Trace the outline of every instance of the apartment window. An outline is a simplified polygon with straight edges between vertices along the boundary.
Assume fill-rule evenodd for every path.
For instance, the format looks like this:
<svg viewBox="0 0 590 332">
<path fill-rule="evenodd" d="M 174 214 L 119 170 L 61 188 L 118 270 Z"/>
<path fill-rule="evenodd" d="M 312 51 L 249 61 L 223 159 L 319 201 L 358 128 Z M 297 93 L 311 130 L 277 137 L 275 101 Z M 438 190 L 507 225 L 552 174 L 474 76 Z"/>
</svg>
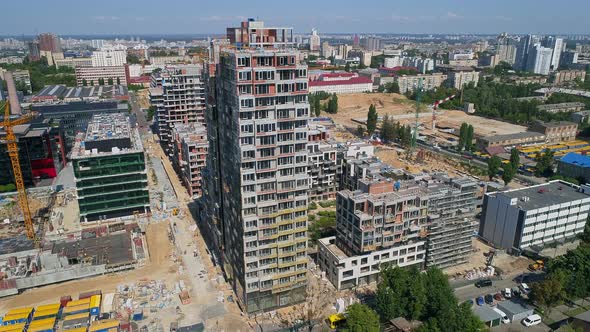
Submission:
<svg viewBox="0 0 590 332">
<path fill-rule="evenodd" d="M 274 71 L 257 71 L 256 74 L 256 80 L 274 80 Z"/>
<path fill-rule="evenodd" d="M 298 108 L 297 111 L 297 117 L 305 117 L 309 115 L 309 110 L 306 108 Z"/>
<path fill-rule="evenodd" d="M 240 67 L 250 67 L 250 58 L 248 57 L 238 57 L 237 60 L 237 66 Z"/>
<path fill-rule="evenodd" d="M 252 86 L 250 85 L 240 85 L 239 88 L 239 93 L 242 94 L 252 94 Z"/>
<path fill-rule="evenodd" d="M 245 205 L 250 204 L 255 204 L 256 202 L 256 197 L 245 197 L 243 201 Z M 250 227 L 252 227 L 251 225 Z"/>
<path fill-rule="evenodd" d="M 275 137 L 273 136 L 266 136 L 264 137 L 260 137 L 260 145 L 271 145 L 275 144 Z"/>
<path fill-rule="evenodd" d="M 244 133 L 252 133 L 254 132 L 254 128 L 252 124 L 248 124 L 250 125 L 241 125 L 241 132 Z"/>
<path fill-rule="evenodd" d="M 258 94 L 269 94 L 270 92 L 269 85 L 263 84 L 259 84 L 255 86 L 255 93 Z"/>
<path fill-rule="evenodd" d="M 299 69 L 296 71 L 297 77 L 298 78 L 303 78 L 307 77 L 307 70 L 305 69 Z"/>
<path fill-rule="evenodd" d="M 252 137 L 241 137 L 240 140 L 240 144 L 243 145 L 252 145 L 254 142 L 254 138 Z"/>
<path fill-rule="evenodd" d="M 251 71 L 239 71 L 238 74 L 238 81 L 248 81 L 252 80 L 252 75 Z"/>
<path fill-rule="evenodd" d="M 255 151 L 253 150 L 249 150 L 251 151 L 243 151 L 242 154 L 242 159 L 256 158 L 255 157 Z"/>
<path fill-rule="evenodd" d="M 240 120 L 251 120 L 253 117 L 253 112 L 240 112 L 239 115 Z"/>
<path fill-rule="evenodd" d="M 271 132 L 275 131 L 275 124 L 273 123 L 269 124 L 261 124 L 257 125 L 257 133 L 264 133 Z"/>
</svg>

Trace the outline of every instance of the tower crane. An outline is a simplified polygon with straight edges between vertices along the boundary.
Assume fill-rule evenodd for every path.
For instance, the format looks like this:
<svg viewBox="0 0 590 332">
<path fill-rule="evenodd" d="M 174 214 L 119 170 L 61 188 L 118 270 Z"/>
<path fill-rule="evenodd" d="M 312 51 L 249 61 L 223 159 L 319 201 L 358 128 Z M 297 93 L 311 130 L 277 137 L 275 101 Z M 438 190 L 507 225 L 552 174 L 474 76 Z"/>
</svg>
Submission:
<svg viewBox="0 0 590 332">
<path fill-rule="evenodd" d="M 6 101 L 5 106 L 4 118 L 2 124 L 6 133 L 4 139 L 6 143 L 11 162 L 17 190 L 17 200 L 22 211 L 24 219 L 26 234 L 28 238 L 37 242 L 32 219 L 28 203 L 27 196 L 21 169 L 19 158 L 17 140 L 13 130 L 13 126 L 25 124 L 36 116 L 36 112 L 31 112 L 21 116 L 17 119 L 10 119 L 10 103 Z"/>
</svg>

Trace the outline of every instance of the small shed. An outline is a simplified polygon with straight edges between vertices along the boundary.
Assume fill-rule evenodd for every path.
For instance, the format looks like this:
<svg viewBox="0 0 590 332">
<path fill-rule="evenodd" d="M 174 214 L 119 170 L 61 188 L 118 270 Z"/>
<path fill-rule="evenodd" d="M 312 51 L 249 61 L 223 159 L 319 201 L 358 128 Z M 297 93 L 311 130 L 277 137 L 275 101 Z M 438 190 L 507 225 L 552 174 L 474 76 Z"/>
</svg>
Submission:
<svg viewBox="0 0 590 332">
<path fill-rule="evenodd" d="M 534 313 L 534 309 L 522 302 L 516 302 L 512 300 L 505 300 L 507 301 L 502 301 L 497 304 L 497 307 L 507 315 L 511 322 L 520 321 L 528 316 L 532 315 Z"/>
<path fill-rule="evenodd" d="M 582 313 L 575 316 L 570 324 L 572 327 L 581 329 L 584 331 L 589 331 L 590 329 L 590 311 L 587 311 Z"/>
<path fill-rule="evenodd" d="M 491 328 L 491 327 L 495 327 L 501 324 L 502 317 L 495 311 L 489 306 L 485 305 L 486 306 L 478 306 L 473 309 L 474 314 L 487 326 Z"/>
</svg>

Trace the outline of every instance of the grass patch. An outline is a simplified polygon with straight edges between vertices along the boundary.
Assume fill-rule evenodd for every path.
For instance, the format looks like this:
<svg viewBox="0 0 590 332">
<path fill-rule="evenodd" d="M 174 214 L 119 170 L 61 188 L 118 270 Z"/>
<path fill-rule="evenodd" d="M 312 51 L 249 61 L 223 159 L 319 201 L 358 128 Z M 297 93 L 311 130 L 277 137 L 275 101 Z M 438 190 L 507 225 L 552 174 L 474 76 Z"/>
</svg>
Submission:
<svg viewBox="0 0 590 332">
<path fill-rule="evenodd" d="M 322 208 L 335 207 L 336 205 L 336 201 L 334 200 L 330 200 L 332 201 L 323 201 L 319 202 L 319 204 Z"/>
<path fill-rule="evenodd" d="M 573 317 L 587 311 L 589 309 L 582 307 L 581 307 L 565 312 L 564 313 L 564 314 L 570 317 Z"/>
</svg>

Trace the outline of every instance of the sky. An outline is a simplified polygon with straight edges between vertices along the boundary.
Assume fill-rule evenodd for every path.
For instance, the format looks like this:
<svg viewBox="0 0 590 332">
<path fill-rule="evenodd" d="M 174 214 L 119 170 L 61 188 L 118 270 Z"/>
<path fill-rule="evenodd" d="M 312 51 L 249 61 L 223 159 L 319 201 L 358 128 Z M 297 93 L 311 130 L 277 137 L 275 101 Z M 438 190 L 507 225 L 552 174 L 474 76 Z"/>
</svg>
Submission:
<svg viewBox="0 0 590 332">
<path fill-rule="evenodd" d="M 221 0 L 89 0 L 1 0 L 0 5 L 0 35 L 31 35 L 43 32 L 52 32 L 65 35 L 120 34 L 224 34 L 226 26 L 234 26 L 247 17 L 259 18 L 268 25 L 293 27 L 296 33 L 305 33 L 316 27 L 320 33 L 461 33 L 495 34 L 499 32 L 549 34 L 590 34 L 590 0 L 584 0 L 376 0 Z"/>
</svg>

